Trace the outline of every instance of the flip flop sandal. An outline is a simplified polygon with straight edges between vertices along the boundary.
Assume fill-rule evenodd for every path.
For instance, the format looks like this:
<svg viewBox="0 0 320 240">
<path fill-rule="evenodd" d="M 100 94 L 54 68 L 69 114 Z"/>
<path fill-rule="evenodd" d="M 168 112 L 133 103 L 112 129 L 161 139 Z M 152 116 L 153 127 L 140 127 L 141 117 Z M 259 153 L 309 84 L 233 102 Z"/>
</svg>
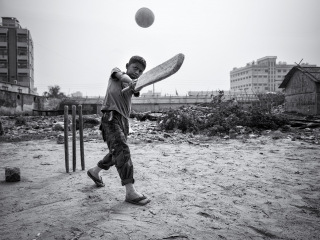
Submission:
<svg viewBox="0 0 320 240">
<path fill-rule="evenodd" d="M 125 201 L 132 204 L 143 206 L 147 204 L 152 200 L 148 199 L 143 195 L 142 197 L 139 197 L 135 199 L 129 200 L 131 199 L 126 199 Z M 147 199 L 147 201 L 144 201 L 142 202 L 140 201 L 144 200 Z"/>
<path fill-rule="evenodd" d="M 87 174 L 95 183 L 97 187 L 104 187 L 105 185 L 103 182 L 101 176 L 100 179 L 98 179 L 92 175 L 89 171 L 88 169 Z"/>
</svg>

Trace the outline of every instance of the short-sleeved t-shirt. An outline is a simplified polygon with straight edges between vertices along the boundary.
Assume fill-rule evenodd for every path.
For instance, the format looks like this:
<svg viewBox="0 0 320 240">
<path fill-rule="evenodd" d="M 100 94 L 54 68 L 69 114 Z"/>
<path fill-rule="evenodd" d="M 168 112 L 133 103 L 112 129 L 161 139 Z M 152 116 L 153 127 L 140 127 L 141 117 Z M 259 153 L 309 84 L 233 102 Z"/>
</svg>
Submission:
<svg viewBox="0 0 320 240">
<path fill-rule="evenodd" d="M 119 68 L 116 68 L 112 69 L 111 74 L 109 78 L 108 85 L 104 101 L 102 107 L 101 111 L 108 111 L 113 110 L 118 112 L 122 115 L 127 118 L 129 118 L 130 113 L 131 109 L 131 103 L 132 95 L 133 95 L 132 91 L 128 91 L 124 93 L 122 93 L 122 89 L 129 85 L 125 83 L 123 83 L 118 79 L 115 77 L 115 73 L 119 72 L 125 74 Z"/>
</svg>

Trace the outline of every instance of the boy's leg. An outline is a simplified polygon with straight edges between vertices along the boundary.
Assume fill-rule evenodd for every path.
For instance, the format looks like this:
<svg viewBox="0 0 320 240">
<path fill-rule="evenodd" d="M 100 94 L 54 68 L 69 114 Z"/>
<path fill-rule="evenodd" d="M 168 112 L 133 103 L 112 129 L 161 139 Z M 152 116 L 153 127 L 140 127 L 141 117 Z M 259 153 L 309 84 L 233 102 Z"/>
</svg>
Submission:
<svg viewBox="0 0 320 240">
<path fill-rule="evenodd" d="M 112 165 L 113 167 L 114 163 L 112 160 L 112 154 L 110 153 L 108 153 L 103 159 L 98 162 L 97 166 L 90 168 L 87 172 L 88 176 L 95 182 L 98 187 L 103 187 L 104 185 L 102 179 L 99 174 L 101 170 L 108 170 Z M 102 132 L 102 136 L 104 141 L 107 142 L 108 147 L 110 150 L 110 139 L 108 139 L 107 128 L 103 123 L 107 123 L 108 116 L 107 114 L 103 114 L 103 118 L 102 116 L 101 121 L 100 129 Z"/>
<path fill-rule="evenodd" d="M 125 163 L 123 167 L 119 167 L 122 165 L 117 165 L 118 161 L 114 161 L 116 162 L 116 166 L 122 181 L 122 185 L 124 185 L 126 190 L 126 201 L 133 204 L 141 205 L 145 205 L 151 201 L 148 199 L 142 194 L 137 191 L 134 186 L 133 171 L 133 165 L 131 159 L 130 151 L 126 141 L 127 141 L 127 136 L 129 133 L 129 122 L 126 118 L 122 117 L 121 118 L 121 135 L 116 139 L 121 139 L 121 144 L 123 148 L 123 152 L 122 152 L 124 159 L 123 159 Z M 121 176 L 126 176 L 124 177 Z"/>
<path fill-rule="evenodd" d="M 107 144 L 110 152 L 100 161 L 98 162 L 97 166 L 90 169 L 87 171 L 93 176 L 93 180 L 96 179 L 101 179 L 99 173 L 102 169 L 107 170 L 112 166 L 115 165 L 120 176 L 122 185 L 125 185 L 129 183 L 134 183 L 133 174 L 133 167 L 130 154 L 130 151 L 126 141 L 128 129 L 128 121 L 118 113 L 115 112 L 111 121 L 108 120 L 108 114 L 104 114 L 101 120 L 101 128 L 104 140 Z"/>
<path fill-rule="evenodd" d="M 112 161 L 112 156 L 109 152 L 102 160 L 98 162 L 97 166 L 90 168 L 87 172 L 88 176 L 95 182 L 98 187 L 103 187 L 104 185 L 102 179 L 99 174 L 102 169 L 107 170 L 114 164 Z"/>
</svg>

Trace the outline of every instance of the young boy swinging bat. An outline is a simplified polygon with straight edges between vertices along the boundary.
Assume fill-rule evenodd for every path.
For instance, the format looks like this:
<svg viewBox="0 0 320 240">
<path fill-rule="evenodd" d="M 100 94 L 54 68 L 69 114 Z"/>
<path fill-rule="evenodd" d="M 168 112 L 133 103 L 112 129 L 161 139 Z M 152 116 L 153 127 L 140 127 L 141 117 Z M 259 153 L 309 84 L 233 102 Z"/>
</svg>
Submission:
<svg viewBox="0 0 320 240">
<path fill-rule="evenodd" d="M 133 169 L 130 152 L 127 142 L 127 137 L 129 133 L 129 123 L 128 119 L 131 111 L 131 101 L 132 95 L 137 97 L 140 95 L 139 91 L 144 87 L 156 82 L 162 80 L 178 71 L 182 64 L 184 59 L 184 54 L 179 54 L 142 75 L 146 67 L 146 63 L 145 59 L 139 56 L 132 56 L 126 66 L 126 73 L 117 68 L 112 69 L 108 84 L 106 95 L 103 103 L 102 110 L 103 115 L 101 121 L 101 128 L 104 141 L 108 144 L 109 152 L 95 167 L 91 168 L 87 171 L 88 176 L 93 180 L 98 187 L 104 187 L 105 185 L 99 174 L 101 170 L 108 170 L 111 166 L 115 165 L 120 176 L 122 185 L 125 186 L 126 192 L 125 201 L 137 205 L 146 205 L 151 200 L 136 190 L 134 186 Z"/>
</svg>

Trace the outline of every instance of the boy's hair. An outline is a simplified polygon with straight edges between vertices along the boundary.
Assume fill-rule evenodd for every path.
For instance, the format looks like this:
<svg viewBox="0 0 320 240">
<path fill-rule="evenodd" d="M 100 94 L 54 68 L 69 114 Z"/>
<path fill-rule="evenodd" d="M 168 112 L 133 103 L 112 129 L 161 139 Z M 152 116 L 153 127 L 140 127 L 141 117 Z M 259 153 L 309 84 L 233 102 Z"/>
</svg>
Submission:
<svg viewBox="0 0 320 240">
<path fill-rule="evenodd" d="M 146 62 L 144 58 L 139 56 L 132 56 L 129 61 L 129 65 L 133 63 L 139 63 L 143 65 L 145 69 L 146 67 Z"/>
</svg>

